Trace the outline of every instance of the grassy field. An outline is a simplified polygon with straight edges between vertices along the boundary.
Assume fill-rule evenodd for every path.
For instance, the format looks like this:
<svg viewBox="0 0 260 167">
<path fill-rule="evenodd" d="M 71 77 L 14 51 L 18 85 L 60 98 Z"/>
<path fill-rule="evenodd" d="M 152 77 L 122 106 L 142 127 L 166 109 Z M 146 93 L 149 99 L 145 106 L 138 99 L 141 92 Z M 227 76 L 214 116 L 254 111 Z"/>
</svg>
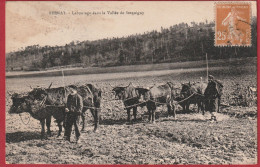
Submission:
<svg viewBox="0 0 260 167">
<path fill-rule="evenodd" d="M 81 134 L 81 144 L 71 143 L 67 143 L 60 138 L 56 138 L 57 128 L 53 121 L 52 126 L 53 136 L 46 140 L 40 140 L 40 122 L 32 118 L 28 125 L 24 125 L 21 121 L 18 115 L 11 115 L 6 112 L 6 159 L 7 163 L 17 163 L 21 164 L 25 163 L 56 164 L 253 164 L 257 163 L 257 109 L 256 104 L 250 107 L 234 106 L 223 108 L 217 116 L 218 122 L 214 123 L 209 123 L 210 113 L 203 115 L 195 112 L 196 108 L 194 105 L 189 113 L 183 113 L 180 105 L 177 109 L 177 119 L 169 118 L 165 117 L 167 111 L 166 107 L 159 107 L 156 113 L 157 120 L 155 124 L 147 123 L 146 108 L 138 108 L 137 123 L 126 123 L 126 112 L 121 101 L 116 101 L 106 102 L 107 99 L 113 98 L 110 84 L 114 86 L 119 85 L 126 85 L 130 82 L 137 86 L 147 87 L 156 84 L 164 83 L 170 81 L 180 87 L 182 83 L 190 81 L 199 81 L 201 76 L 205 78 L 206 74 L 206 70 L 199 70 L 195 68 L 190 68 L 186 70 L 163 70 L 155 72 L 136 72 L 90 75 L 65 76 L 65 84 L 72 84 L 76 82 L 83 83 L 92 83 L 101 88 L 103 92 L 102 97 L 103 101 L 102 106 L 100 127 L 98 132 L 93 133 L 92 117 L 88 113 L 87 123 L 88 121 L 87 130 Z M 242 87 L 250 86 L 255 87 L 257 83 L 256 66 L 256 62 L 248 61 L 244 61 L 242 66 L 239 62 L 233 62 L 232 65 L 221 66 L 215 68 L 211 68 L 210 73 L 223 82 L 224 88 L 224 94 L 222 100 L 222 104 L 231 104 L 231 94 L 235 91 L 237 83 Z M 28 84 L 34 87 L 39 86 L 47 87 L 52 82 L 54 87 L 63 85 L 62 77 L 39 77 L 35 78 L 11 78 L 6 80 L 7 91 L 16 92 L 30 91 Z M 6 109 L 8 110 L 11 104 L 10 96 L 6 93 Z M 25 113 L 22 117 L 26 118 Z"/>
<path fill-rule="evenodd" d="M 127 66 L 105 67 L 99 67 L 79 68 L 75 68 L 63 69 L 64 73 L 64 75 L 68 76 L 73 75 L 92 74 L 109 73 L 135 72 L 146 71 L 170 70 L 179 69 L 203 68 L 206 68 L 206 61 L 194 61 L 190 62 L 185 62 L 171 63 L 153 64 L 135 65 Z M 248 58 L 241 58 L 239 59 L 235 58 L 231 59 L 209 60 L 208 64 L 210 68 L 215 67 L 235 67 L 242 66 L 250 64 L 255 64 L 256 60 L 257 60 L 256 57 L 252 57 Z M 31 72 L 22 72 L 24 71 L 10 72 L 6 73 L 6 78 L 27 77 L 38 77 L 57 76 L 61 76 L 62 74 L 61 70 L 60 69 L 56 69 L 56 70 L 39 71 Z"/>
</svg>

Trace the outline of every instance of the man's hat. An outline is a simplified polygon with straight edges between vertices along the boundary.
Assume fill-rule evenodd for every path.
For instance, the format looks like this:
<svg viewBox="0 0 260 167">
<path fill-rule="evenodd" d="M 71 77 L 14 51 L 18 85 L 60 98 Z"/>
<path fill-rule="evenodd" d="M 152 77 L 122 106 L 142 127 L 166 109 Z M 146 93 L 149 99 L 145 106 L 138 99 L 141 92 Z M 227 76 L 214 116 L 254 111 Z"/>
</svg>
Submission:
<svg viewBox="0 0 260 167">
<path fill-rule="evenodd" d="M 210 76 L 209 74 L 208 79 L 214 79 L 214 78 L 211 74 Z"/>
<path fill-rule="evenodd" d="M 77 92 L 77 90 L 72 88 L 70 88 L 71 95 L 72 94 L 76 94 Z"/>
</svg>

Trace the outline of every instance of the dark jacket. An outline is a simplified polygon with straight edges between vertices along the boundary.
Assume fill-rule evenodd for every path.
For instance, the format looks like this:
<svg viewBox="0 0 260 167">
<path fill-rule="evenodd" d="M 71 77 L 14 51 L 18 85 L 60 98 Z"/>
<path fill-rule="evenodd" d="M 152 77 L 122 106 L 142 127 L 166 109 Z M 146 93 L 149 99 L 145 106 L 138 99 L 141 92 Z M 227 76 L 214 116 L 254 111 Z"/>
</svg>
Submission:
<svg viewBox="0 0 260 167">
<path fill-rule="evenodd" d="M 75 95 L 70 94 L 68 97 L 67 102 L 67 109 L 68 107 L 69 111 L 74 112 L 81 112 L 81 111 L 83 107 L 83 102 L 82 98 L 79 94 L 75 94 Z"/>
<path fill-rule="evenodd" d="M 220 98 L 222 96 L 223 92 L 223 84 L 218 80 L 213 80 L 209 81 L 209 82 L 204 94 L 207 99 L 211 99 Z"/>
</svg>

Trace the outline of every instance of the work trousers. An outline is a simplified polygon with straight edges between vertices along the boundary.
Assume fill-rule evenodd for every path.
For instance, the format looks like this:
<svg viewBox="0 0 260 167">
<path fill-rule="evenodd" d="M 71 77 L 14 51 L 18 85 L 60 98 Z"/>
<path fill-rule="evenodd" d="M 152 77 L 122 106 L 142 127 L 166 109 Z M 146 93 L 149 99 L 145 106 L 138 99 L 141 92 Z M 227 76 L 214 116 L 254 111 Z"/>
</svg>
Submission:
<svg viewBox="0 0 260 167">
<path fill-rule="evenodd" d="M 218 110 L 219 99 L 217 96 L 216 98 L 212 98 L 208 100 L 208 104 L 209 106 L 208 107 L 210 108 L 208 108 L 212 116 L 215 116 L 215 114 Z"/>
<path fill-rule="evenodd" d="M 65 133 L 64 135 L 67 141 L 68 139 L 70 142 L 70 139 L 72 128 L 73 124 L 74 125 L 76 138 L 78 139 L 80 135 L 80 132 L 79 132 L 77 120 L 79 119 L 79 116 L 80 114 L 76 112 L 71 112 L 71 111 L 67 113 L 66 112 L 65 127 Z"/>
</svg>

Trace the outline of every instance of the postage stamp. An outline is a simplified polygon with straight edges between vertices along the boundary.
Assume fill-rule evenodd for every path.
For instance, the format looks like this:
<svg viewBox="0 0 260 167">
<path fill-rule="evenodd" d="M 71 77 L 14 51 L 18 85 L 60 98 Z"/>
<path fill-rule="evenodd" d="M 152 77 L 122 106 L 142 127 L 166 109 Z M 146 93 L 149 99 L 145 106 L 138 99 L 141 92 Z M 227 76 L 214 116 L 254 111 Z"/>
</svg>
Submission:
<svg viewBox="0 0 260 167">
<path fill-rule="evenodd" d="M 215 46 L 251 46 L 251 4 L 249 3 L 234 2 L 232 3 L 224 3 L 220 2 L 215 4 Z"/>
</svg>

